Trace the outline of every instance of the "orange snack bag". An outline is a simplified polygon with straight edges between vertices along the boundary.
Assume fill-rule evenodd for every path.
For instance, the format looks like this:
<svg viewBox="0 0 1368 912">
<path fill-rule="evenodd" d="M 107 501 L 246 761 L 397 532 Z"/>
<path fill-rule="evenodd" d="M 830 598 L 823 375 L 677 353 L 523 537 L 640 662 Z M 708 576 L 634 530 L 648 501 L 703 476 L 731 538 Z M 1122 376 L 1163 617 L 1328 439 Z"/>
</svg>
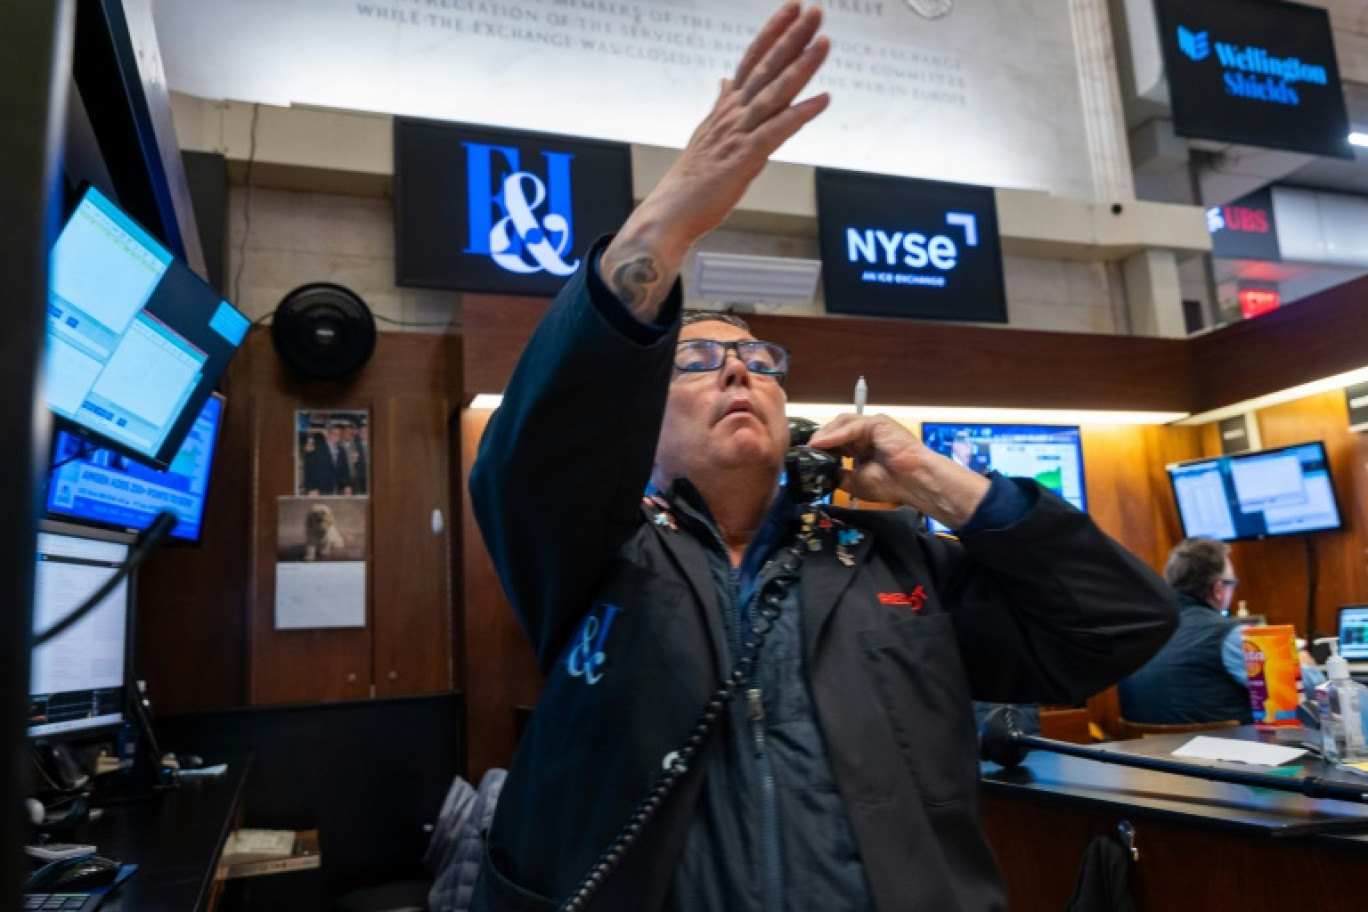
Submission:
<svg viewBox="0 0 1368 912">
<path fill-rule="evenodd" d="M 1298 727 L 1296 709 L 1301 698 L 1301 668 L 1296 646 L 1294 629 L 1290 624 L 1242 628 L 1243 651 L 1254 722 L 1260 728 Z"/>
</svg>

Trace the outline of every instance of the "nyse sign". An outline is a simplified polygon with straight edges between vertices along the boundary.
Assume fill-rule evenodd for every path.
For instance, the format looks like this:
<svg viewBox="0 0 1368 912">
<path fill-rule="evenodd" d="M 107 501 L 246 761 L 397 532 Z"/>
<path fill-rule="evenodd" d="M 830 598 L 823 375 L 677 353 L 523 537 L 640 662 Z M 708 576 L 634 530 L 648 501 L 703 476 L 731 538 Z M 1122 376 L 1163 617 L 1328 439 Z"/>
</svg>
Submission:
<svg viewBox="0 0 1368 912">
<path fill-rule="evenodd" d="M 846 228 L 847 261 L 873 265 L 904 266 L 917 271 L 929 267 L 943 274 L 934 274 L 864 270 L 860 281 L 887 284 L 944 287 L 946 283 L 945 273 L 955 268 L 959 260 L 959 251 L 955 240 L 943 234 L 931 236 L 915 231 Z M 945 222 L 963 228 L 965 245 L 972 247 L 978 246 L 977 219 L 972 213 L 946 213 Z"/>
<path fill-rule="evenodd" d="M 625 145 L 547 135 L 399 118 L 395 124 L 396 221 L 396 259 L 399 284 L 520 295 L 552 295 L 579 268 L 589 243 L 617 228 L 631 211 L 630 155 Z"/>
<path fill-rule="evenodd" d="M 832 312 L 932 319 L 1007 322 L 993 190 L 986 188 L 821 169 L 817 173 L 819 231 L 827 309 Z"/>
</svg>

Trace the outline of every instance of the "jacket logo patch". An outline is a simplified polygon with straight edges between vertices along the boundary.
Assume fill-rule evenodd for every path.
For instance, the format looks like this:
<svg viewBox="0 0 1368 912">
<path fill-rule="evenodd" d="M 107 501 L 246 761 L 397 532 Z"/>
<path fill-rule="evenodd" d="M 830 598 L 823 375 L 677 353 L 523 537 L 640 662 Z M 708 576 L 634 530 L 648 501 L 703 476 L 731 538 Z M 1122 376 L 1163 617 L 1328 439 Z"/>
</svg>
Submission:
<svg viewBox="0 0 1368 912">
<path fill-rule="evenodd" d="M 909 592 L 881 592 L 876 594 L 880 604 L 897 607 L 906 607 L 915 612 L 921 610 L 927 599 L 923 586 L 919 584 Z"/>
<path fill-rule="evenodd" d="M 569 651 L 563 661 L 571 677 L 584 677 L 588 685 L 596 684 L 603 676 L 607 657 L 603 649 L 613 621 L 620 610 L 618 606 L 604 604 L 602 618 L 592 612 L 585 618 L 575 637 L 575 644 Z"/>
</svg>

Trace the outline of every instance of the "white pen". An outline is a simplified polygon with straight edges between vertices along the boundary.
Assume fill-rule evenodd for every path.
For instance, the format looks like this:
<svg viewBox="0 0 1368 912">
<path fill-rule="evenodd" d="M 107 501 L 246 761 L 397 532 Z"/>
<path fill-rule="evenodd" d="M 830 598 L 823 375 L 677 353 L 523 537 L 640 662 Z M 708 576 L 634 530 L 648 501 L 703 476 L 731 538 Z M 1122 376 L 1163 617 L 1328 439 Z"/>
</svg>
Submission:
<svg viewBox="0 0 1368 912">
<path fill-rule="evenodd" d="M 867 384 L 864 376 L 860 375 L 855 386 L 854 397 L 854 406 L 856 415 L 863 415 L 865 407 L 867 403 Z M 852 494 L 849 499 L 849 506 L 853 509 L 858 507 L 858 499 Z"/>
</svg>

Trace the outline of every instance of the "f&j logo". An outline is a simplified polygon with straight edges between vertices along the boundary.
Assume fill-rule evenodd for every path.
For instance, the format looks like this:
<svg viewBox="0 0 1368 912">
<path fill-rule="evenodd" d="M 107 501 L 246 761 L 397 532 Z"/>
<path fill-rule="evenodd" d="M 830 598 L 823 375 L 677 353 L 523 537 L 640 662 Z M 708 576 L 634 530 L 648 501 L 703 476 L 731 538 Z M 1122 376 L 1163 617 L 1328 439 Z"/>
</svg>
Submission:
<svg viewBox="0 0 1368 912">
<path fill-rule="evenodd" d="M 1181 26 L 1177 26 L 1177 37 L 1180 50 L 1193 61 L 1201 61 L 1210 55 L 1211 49 L 1208 31 L 1194 32 Z"/>
<path fill-rule="evenodd" d="M 580 263 L 578 259 L 567 263 L 564 255 L 573 248 L 573 226 L 571 176 L 572 153 L 542 151 L 545 178 L 522 168 L 520 150 L 516 147 L 463 141 L 467 162 L 469 244 L 465 252 L 490 257 L 498 266 L 512 273 L 530 274 L 544 271 L 559 278 L 572 275 Z"/>
<path fill-rule="evenodd" d="M 582 623 L 564 659 L 568 674 L 572 677 L 584 677 L 587 684 L 594 685 L 602 678 L 607 658 L 604 649 L 613 621 L 620 610 L 618 606 L 604 604 L 602 616 L 591 612 Z"/>
</svg>

